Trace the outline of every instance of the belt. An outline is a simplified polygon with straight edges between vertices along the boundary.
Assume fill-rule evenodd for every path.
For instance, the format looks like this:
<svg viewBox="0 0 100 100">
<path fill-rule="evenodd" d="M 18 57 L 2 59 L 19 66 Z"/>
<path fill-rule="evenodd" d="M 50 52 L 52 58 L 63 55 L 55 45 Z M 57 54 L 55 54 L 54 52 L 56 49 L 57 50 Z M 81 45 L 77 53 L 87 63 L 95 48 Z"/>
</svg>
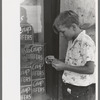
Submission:
<svg viewBox="0 0 100 100">
<path fill-rule="evenodd" d="M 82 95 L 84 95 L 91 92 L 95 93 L 95 84 L 92 84 L 88 86 L 77 86 L 66 83 L 63 83 L 63 90 L 66 91 L 66 93 L 68 93 L 73 96 L 76 97 L 74 96 L 78 97 Z M 65 89 L 66 90 L 64 90 L 64 89 Z"/>
<path fill-rule="evenodd" d="M 72 88 L 72 87 L 77 88 L 83 88 L 81 89 L 87 88 L 93 86 L 95 86 L 95 83 L 91 84 L 87 86 L 78 86 L 67 83 L 62 83 L 65 85 Z"/>
</svg>

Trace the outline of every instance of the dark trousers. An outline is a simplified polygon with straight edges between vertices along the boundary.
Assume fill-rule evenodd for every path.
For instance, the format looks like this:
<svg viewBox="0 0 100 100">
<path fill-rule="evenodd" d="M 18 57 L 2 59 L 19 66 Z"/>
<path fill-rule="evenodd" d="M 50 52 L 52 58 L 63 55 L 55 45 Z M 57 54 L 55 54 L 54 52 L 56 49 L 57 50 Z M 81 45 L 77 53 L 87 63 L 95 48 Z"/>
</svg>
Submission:
<svg viewBox="0 0 100 100">
<path fill-rule="evenodd" d="M 83 87 L 85 86 L 76 86 L 68 84 L 63 83 L 62 86 L 63 100 L 95 100 L 95 84 L 92 84 L 88 86 Z"/>
</svg>

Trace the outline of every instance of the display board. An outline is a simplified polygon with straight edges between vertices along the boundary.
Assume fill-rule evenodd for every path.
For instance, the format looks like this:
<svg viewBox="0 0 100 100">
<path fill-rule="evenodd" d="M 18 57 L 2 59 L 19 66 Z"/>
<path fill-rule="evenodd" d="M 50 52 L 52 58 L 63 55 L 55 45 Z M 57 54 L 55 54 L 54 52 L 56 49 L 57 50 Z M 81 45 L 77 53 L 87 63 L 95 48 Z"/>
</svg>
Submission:
<svg viewBox="0 0 100 100">
<path fill-rule="evenodd" d="M 44 29 L 43 22 L 44 24 L 43 17 L 43 0 L 20 0 L 20 26 L 21 30 L 20 31 L 20 70 L 20 76 L 21 94 L 21 100 L 31 100 L 38 94 L 44 94 L 46 90 L 45 87 L 45 74 L 44 57 L 44 45 L 41 44 L 44 44 Z"/>
<path fill-rule="evenodd" d="M 38 94 L 44 94 L 45 92 L 45 74 L 44 59 L 44 46 L 39 44 L 21 44 L 21 100 L 31 100 L 32 98 L 33 97 Z"/>
</svg>

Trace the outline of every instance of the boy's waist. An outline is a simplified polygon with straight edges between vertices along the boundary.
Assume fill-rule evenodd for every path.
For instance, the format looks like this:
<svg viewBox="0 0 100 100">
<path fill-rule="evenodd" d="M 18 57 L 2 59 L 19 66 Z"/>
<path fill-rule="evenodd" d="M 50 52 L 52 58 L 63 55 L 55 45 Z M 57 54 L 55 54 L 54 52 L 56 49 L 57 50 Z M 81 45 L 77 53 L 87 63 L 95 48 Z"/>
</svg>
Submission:
<svg viewBox="0 0 100 100">
<path fill-rule="evenodd" d="M 77 86 L 66 83 L 63 83 L 62 86 L 63 86 L 63 90 L 66 89 L 64 90 L 74 96 L 80 96 L 91 92 L 95 93 L 95 84 L 92 84 L 88 86 Z"/>
<path fill-rule="evenodd" d="M 87 86 L 77 86 L 67 83 L 62 83 L 67 87 L 72 89 L 76 89 L 74 88 L 78 89 L 78 88 L 82 89 L 86 89 L 90 87 L 95 87 L 95 83 L 91 84 Z"/>
<path fill-rule="evenodd" d="M 91 84 L 95 83 L 95 75 L 93 74 L 90 75 L 86 74 L 81 74 L 73 72 L 68 71 L 64 71 L 63 76 L 62 74 L 62 79 L 64 83 L 68 83 L 72 84 L 76 86 L 87 86 Z"/>
</svg>

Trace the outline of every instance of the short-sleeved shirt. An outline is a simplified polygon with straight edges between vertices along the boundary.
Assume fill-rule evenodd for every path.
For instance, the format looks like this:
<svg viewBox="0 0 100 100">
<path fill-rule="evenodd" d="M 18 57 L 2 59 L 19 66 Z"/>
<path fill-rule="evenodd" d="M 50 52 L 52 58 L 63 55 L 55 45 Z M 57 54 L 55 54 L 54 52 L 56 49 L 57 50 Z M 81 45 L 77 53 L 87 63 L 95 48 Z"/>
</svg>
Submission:
<svg viewBox="0 0 100 100">
<path fill-rule="evenodd" d="M 78 36 L 73 42 L 71 41 L 68 42 L 68 46 L 66 54 L 65 63 L 69 63 L 68 64 L 73 66 L 73 67 L 77 66 L 81 66 L 81 67 L 85 65 L 87 61 L 93 61 L 95 64 L 95 44 L 93 40 L 87 35 L 85 30 L 81 32 Z M 64 70 L 64 72 L 62 76 L 63 82 L 66 83 L 67 83 L 78 86 L 87 86 L 93 83 L 95 83 L 95 71 L 94 72 L 93 74 L 82 74 L 70 71 Z M 93 69 L 95 70 L 95 68 Z"/>
</svg>

